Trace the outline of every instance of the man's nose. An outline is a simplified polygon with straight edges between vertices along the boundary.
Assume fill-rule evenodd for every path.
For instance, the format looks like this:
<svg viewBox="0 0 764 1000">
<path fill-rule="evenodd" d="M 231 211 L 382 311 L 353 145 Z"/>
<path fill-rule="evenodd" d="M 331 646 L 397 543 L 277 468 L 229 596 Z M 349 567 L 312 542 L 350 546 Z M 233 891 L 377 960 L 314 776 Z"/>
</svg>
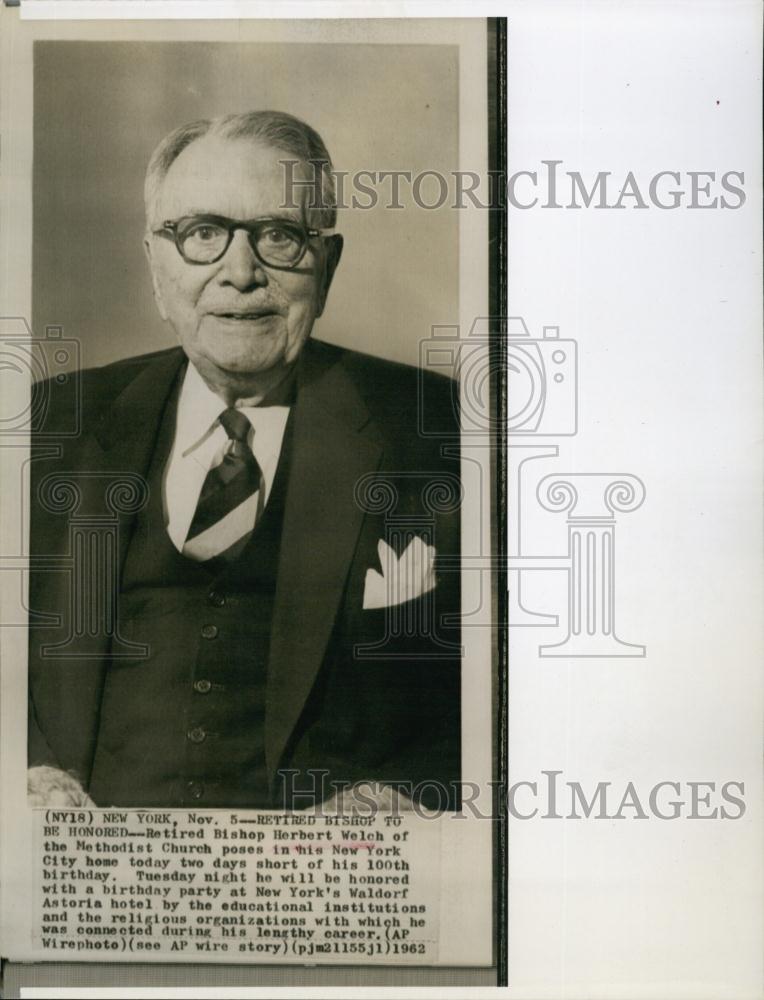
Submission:
<svg viewBox="0 0 764 1000">
<path fill-rule="evenodd" d="M 247 232 L 238 229 L 234 234 L 230 244 L 222 260 L 222 266 L 219 275 L 221 283 L 234 286 L 237 290 L 242 291 L 267 284 L 267 276 L 263 267 L 257 259 L 251 246 Z"/>
</svg>

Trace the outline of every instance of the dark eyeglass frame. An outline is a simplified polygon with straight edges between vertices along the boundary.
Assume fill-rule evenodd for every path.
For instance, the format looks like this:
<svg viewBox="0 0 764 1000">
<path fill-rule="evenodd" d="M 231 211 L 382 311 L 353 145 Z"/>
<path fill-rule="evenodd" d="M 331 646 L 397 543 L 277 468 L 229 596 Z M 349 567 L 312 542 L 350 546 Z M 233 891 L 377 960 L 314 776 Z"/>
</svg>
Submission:
<svg viewBox="0 0 764 1000">
<path fill-rule="evenodd" d="M 183 216 L 176 220 L 166 220 L 159 229 L 152 230 L 153 234 L 173 241 L 180 255 L 185 262 L 194 266 L 204 266 L 216 263 L 224 257 L 230 246 L 236 231 L 241 229 L 247 232 L 249 244 L 257 261 L 263 266 L 271 269 L 289 271 L 297 267 L 303 259 L 308 249 L 310 238 L 324 238 L 334 234 L 335 230 L 330 228 L 320 229 L 308 227 L 296 220 L 277 217 L 262 217 L 250 220 L 235 220 L 227 217 L 209 214 Z M 184 224 L 192 221 L 200 225 L 208 224 L 218 226 L 227 231 L 227 239 L 221 252 L 210 260 L 198 261 L 187 257 L 183 250 L 180 230 Z M 291 231 L 302 238 L 302 246 L 295 260 L 289 264 L 275 264 L 263 259 L 257 248 L 255 237 L 258 231 L 274 224 Z"/>
</svg>

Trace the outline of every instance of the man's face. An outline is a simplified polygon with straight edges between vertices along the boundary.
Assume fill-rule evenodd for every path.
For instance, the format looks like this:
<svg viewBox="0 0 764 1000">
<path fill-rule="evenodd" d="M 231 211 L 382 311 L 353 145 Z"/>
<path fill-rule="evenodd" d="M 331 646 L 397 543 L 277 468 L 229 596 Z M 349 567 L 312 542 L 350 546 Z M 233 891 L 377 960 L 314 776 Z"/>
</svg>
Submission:
<svg viewBox="0 0 764 1000">
<path fill-rule="evenodd" d="M 338 255 L 320 239 L 311 239 L 304 257 L 293 271 L 272 269 L 258 263 L 244 230 L 236 230 L 224 257 L 212 264 L 187 264 L 171 240 L 153 236 L 146 240 L 156 299 L 162 317 L 172 325 L 188 357 L 212 385 L 240 384 L 247 376 L 271 378 L 295 361 L 311 332 L 314 320 L 321 313 Z M 287 154 L 257 142 L 206 136 L 190 144 L 173 163 L 161 187 L 152 228 L 157 228 L 165 221 L 192 215 L 218 215 L 241 221 L 267 217 L 280 217 L 301 221 L 300 210 L 283 210 L 283 171 L 279 161 Z"/>
</svg>

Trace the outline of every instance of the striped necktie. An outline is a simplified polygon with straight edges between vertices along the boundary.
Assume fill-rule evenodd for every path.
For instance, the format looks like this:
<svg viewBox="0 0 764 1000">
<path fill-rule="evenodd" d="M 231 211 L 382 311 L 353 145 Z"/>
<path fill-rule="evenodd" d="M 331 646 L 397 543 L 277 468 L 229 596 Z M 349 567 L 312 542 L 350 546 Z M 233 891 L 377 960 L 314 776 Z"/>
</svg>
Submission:
<svg viewBox="0 0 764 1000">
<path fill-rule="evenodd" d="M 229 445 L 220 463 L 209 470 L 202 487 L 196 509 L 183 549 L 183 554 L 197 561 L 219 560 L 230 562 L 240 554 L 252 534 L 261 494 L 262 471 L 248 444 L 248 436 L 252 426 L 247 417 L 236 408 L 229 408 L 220 415 L 219 419 L 229 438 Z"/>
</svg>

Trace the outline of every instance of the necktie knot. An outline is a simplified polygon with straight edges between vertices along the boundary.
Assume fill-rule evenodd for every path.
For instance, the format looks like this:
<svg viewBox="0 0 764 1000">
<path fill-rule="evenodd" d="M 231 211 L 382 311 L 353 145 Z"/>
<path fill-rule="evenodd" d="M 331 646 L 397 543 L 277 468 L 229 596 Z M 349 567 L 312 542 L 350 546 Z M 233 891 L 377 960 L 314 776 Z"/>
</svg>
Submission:
<svg viewBox="0 0 764 1000">
<path fill-rule="evenodd" d="M 242 552 L 252 533 L 262 492 L 262 473 L 256 458 L 247 444 L 247 438 L 252 426 L 245 414 L 234 408 L 228 408 L 218 418 L 231 442 L 221 460 L 209 470 L 202 486 L 197 505 L 183 548 L 183 553 L 193 559 L 213 565 L 213 559 L 220 564 L 230 562 Z"/>
<path fill-rule="evenodd" d="M 249 432 L 251 428 L 251 424 L 246 415 L 239 410 L 234 408 L 228 408 L 220 415 L 219 419 L 228 436 L 231 440 L 240 442 L 246 444 Z"/>
</svg>

